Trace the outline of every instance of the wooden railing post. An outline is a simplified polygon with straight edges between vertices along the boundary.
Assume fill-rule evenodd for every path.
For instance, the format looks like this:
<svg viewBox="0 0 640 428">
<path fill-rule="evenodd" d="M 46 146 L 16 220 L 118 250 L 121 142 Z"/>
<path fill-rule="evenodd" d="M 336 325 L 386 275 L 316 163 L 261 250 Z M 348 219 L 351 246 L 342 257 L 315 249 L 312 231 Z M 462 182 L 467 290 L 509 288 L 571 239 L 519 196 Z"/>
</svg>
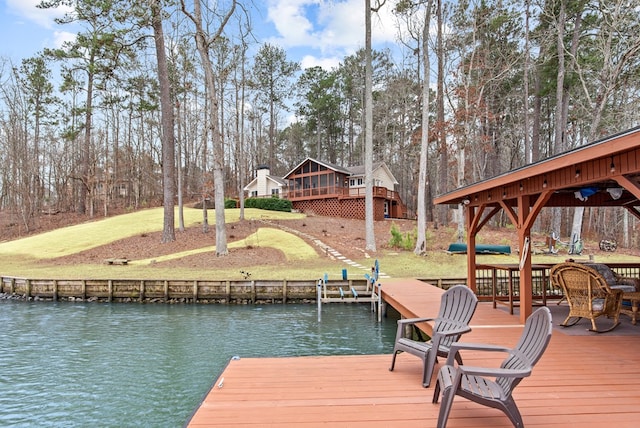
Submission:
<svg viewBox="0 0 640 428">
<path fill-rule="evenodd" d="M 287 297 L 288 289 L 287 284 L 288 286 L 287 280 L 283 280 L 283 286 L 282 295 L 283 303 L 286 303 L 287 301 Z"/>
</svg>

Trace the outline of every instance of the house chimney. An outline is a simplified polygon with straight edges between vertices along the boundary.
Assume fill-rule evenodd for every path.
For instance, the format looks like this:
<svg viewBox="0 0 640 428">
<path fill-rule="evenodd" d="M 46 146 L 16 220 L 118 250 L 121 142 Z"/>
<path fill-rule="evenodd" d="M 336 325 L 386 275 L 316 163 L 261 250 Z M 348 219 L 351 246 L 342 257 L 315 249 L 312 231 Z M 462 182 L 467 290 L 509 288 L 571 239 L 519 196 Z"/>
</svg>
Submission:
<svg viewBox="0 0 640 428">
<path fill-rule="evenodd" d="M 265 165 L 259 165 L 257 168 L 257 177 L 265 177 L 270 174 L 270 170 L 269 166 Z"/>
</svg>

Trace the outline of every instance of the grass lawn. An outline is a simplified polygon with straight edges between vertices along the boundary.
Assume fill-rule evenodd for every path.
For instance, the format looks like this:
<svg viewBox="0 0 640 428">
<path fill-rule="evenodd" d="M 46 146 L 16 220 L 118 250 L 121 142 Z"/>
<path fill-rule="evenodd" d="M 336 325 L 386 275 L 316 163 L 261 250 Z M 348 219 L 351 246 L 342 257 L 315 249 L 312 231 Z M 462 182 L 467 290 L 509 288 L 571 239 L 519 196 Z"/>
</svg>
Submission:
<svg viewBox="0 0 640 428">
<path fill-rule="evenodd" d="M 187 266 L 167 268 L 156 263 L 166 260 L 175 260 L 198 253 L 215 251 L 213 245 L 192 250 L 130 262 L 128 266 L 112 266 L 101 263 L 64 264 L 55 262 L 56 258 L 77 253 L 122 239 L 142 234 L 161 231 L 163 222 L 163 208 L 154 208 L 84 223 L 0 244 L 0 275 L 34 278 L 62 278 L 195 279 L 241 279 L 243 275 L 238 267 L 191 268 Z M 228 240 L 229 249 L 251 246 L 271 247 L 282 251 L 287 261 L 286 265 L 274 266 L 267 263 L 251 263 L 250 271 L 252 279 L 317 279 L 326 273 L 333 279 L 342 277 L 342 269 L 347 269 L 349 278 L 360 278 L 366 273 L 362 269 L 348 265 L 341 261 L 318 255 L 312 246 L 298 236 L 278 229 L 265 227 L 257 229 L 253 234 L 238 240 Z M 411 277 L 424 279 L 439 278 L 466 278 L 466 255 L 450 255 L 442 251 L 430 251 L 426 257 L 417 256 L 410 251 L 394 251 L 383 249 L 368 258 L 363 257 L 354 261 L 365 267 L 372 266 L 375 258 L 379 259 L 381 271 L 393 277 Z M 276 220 L 306 218 L 303 214 L 266 211 L 253 209 L 245 209 L 245 218 Z M 518 254 L 505 255 L 479 255 L 476 263 L 519 263 Z M 613 253 L 601 253 L 597 255 L 597 262 L 640 262 L 640 258 Z M 185 227 L 201 225 L 202 210 L 185 208 Z M 559 263 L 571 256 L 566 255 L 533 255 L 533 263 Z M 225 211 L 226 223 L 231 224 L 239 220 L 239 209 Z"/>
</svg>

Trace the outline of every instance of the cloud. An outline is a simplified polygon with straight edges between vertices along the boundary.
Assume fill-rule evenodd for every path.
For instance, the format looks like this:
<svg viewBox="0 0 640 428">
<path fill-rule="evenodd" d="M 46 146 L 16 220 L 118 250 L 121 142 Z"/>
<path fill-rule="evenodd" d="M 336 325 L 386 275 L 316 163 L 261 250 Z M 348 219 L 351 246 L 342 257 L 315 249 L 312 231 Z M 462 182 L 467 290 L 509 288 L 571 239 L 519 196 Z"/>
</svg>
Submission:
<svg viewBox="0 0 640 428">
<path fill-rule="evenodd" d="M 40 4 L 42 0 L 6 0 L 7 8 L 10 13 L 25 19 L 30 22 L 38 25 L 44 28 L 51 29 L 56 25 L 54 21 L 55 18 L 62 17 L 67 12 L 73 10 L 65 5 L 57 8 L 45 9 L 36 8 L 36 5 Z"/>
<path fill-rule="evenodd" d="M 53 36 L 53 47 L 58 48 L 62 47 L 63 43 L 67 42 L 71 42 L 75 40 L 77 36 L 77 34 L 69 32 L 63 31 L 54 31 Z"/>
<path fill-rule="evenodd" d="M 310 55 L 305 55 L 300 62 L 302 70 L 313 67 L 318 66 L 326 70 L 336 69 L 340 64 L 344 58 L 330 57 L 320 58 Z"/>
<path fill-rule="evenodd" d="M 315 52 L 316 56 L 308 55 L 303 58 L 308 64 L 314 62 L 313 57 L 318 66 L 324 63 L 333 64 L 334 60 L 354 53 L 359 49 L 364 47 L 365 30 L 364 7 L 362 0 L 269 0 L 267 4 L 267 18 L 274 26 L 277 34 L 271 38 L 270 43 L 276 44 L 287 50 L 304 47 L 307 51 L 311 50 Z M 372 37 L 374 46 L 395 42 L 396 34 L 396 28 L 390 5 L 385 5 L 380 12 L 372 15 Z"/>
</svg>

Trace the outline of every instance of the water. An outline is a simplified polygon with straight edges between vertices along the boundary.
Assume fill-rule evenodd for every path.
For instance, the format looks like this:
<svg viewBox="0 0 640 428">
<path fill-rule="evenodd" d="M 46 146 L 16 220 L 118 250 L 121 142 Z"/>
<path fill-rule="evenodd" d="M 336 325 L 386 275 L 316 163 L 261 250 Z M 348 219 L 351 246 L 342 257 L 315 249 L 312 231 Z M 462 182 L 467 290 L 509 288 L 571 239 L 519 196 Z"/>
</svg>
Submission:
<svg viewBox="0 0 640 428">
<path fill-rule="evenodd" d="M 163 305 L 0 301 L 0 426 L 75 427 L 97 426 L 104 427 L 182 427 L 232 356 L 249 357 L 379 354 L 392 352 L 396 323 L 388 319 L 379 324 L 367 304 L 332 304 L 323 306 L 322 321 L 318 323 L 316 305 L 227 306 L 223 305 Z"/>
</svg>

